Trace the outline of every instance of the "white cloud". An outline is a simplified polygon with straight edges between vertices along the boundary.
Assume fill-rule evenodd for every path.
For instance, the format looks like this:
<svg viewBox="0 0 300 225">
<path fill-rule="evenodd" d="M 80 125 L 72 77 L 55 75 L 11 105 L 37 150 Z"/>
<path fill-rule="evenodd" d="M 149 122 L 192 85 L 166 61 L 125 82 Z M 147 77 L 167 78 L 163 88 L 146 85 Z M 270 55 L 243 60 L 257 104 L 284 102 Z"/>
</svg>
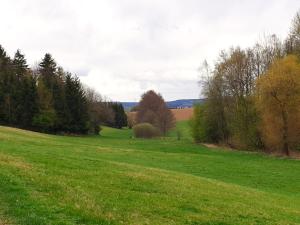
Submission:
<svg viewBox="0 0 300 225">
<path fill-rule="evenodd" d="M 265 1 L 257 0 L 250 1 L 242 0 L 212 0 L 208 2 L 203 0 L 103 0 L 81 0 L 77 1 L 65 0 L 30 0 L 26 1 L 18 0 L 3 1 L 1 3 L 0 25 L 1 29 L 0 43 L 12 54 L 18 47 L 24 52 L 31 64 L 42 58 L 44 53 L 50 52 L 61 65 L 80 76 L 82 81 L 114 100 L 138 100 L 140 95 L 145 91 L 152 88 L 162 93 L 165 99 L 192 98 L 197 98 L 200 92 L 197 83 L 198 76 L 197 69 L 203 60 L 207 59 L 211 62 L 216 58 L 220 50 L 235 45 L 252 46 L 262 33 L 275 33 L 284 38 L 289 28 L 290 22 L 300 4 L 298 0 L 269 0 Z"/>
</svg>

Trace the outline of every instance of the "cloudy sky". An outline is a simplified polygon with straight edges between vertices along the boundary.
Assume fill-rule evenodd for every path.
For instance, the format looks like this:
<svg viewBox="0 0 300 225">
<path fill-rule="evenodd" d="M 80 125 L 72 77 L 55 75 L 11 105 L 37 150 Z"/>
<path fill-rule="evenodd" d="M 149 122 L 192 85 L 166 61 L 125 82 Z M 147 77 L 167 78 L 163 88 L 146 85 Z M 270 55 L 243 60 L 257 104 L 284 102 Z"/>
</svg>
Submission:
<svg viewBox="0 0 300 225">
<path fill-rule="evenodd" d="M 0 43 L 12 56 L 18 47 L 26 56 L 31 66 L 39 61 L 46 52 L 50 52 L 59 64 L 71 72 L 76 73 L 82 81 L 113 100 L 122 101 L 137 101 L 142 93 L 149 89 L 153 89 L 161 93 L 168 100 L 199 97 L 198 76 L 197 70 L 205 58 L 212 64 L 221 50 L 237 45 L 244 47 L 252 46 L 262 35 L 275 33 L 282 38 L 286 36 L 292 19 L 300 5 L 300 0 L 213 0 L 207 1 L 199 0 L 52 0 L 0 0 Z"/>
</svg>

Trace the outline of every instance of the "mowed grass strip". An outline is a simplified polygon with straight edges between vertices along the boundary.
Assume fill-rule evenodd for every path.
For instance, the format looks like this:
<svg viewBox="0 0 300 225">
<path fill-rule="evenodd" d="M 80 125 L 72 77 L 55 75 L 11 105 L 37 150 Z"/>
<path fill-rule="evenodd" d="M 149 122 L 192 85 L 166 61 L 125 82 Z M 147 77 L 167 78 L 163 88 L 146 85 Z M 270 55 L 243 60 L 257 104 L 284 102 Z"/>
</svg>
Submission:
<svg viewBox="0 0 300 225">
<path fill-rule="evenodd" d="M 187 134 L 180 142 L 175 137 L 153 140 L 140 140 L 131 138 L 131 131 L 105 128 L 101 137 L 68 137 L 47 135 L 4 127 L 0 127 L 0 222 L 2 217 L 11 224 L 300 224 L 300 163 L 295 160 L 273 158 L 258 154 L 212 150 L 191 143 Z M 185 129 L 185 125 L 181 122 L 180 126 Z"/>
</svg>

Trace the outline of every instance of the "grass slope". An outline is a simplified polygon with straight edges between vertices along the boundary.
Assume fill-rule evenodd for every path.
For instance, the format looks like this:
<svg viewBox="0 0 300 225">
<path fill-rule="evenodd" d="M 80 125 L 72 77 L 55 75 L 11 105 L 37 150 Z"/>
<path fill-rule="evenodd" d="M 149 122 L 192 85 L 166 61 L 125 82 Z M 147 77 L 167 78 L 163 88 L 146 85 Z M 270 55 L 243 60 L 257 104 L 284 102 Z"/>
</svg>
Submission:
<svg viewBox="0 0 300 225">
<path fill-rule="evenodd" d="M 47 135 L 0 126 L 0 225 L 7 224 L 159 224 L 219 225 L 240 224 L 300 224 L 300 161 L 288 159 L 279 159 L 253 153 L 213 150 L 191 143 L 186 122 L 180 122 L 177 127 L 182 131 L 183 139 L 177 142 L 175 131 L 168 137 L 161 140 L 144 140 L 132 139 L 130 130 L 119 130 L 105 128 L 101 137 L 67 137 Z"/>
</svg>

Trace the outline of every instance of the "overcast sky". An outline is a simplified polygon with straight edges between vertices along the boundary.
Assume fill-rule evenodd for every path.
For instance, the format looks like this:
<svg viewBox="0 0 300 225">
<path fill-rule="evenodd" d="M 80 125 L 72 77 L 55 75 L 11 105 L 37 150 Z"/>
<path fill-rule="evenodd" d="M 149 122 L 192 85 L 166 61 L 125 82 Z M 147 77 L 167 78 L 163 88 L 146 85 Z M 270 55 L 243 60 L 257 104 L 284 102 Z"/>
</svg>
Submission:
<svg viewBox="0 0 300 225">
<path fill-rule="evenodd" d="M 289 29 L 290 23 L 300 5 L 299 0 L 192 0 L 52 0 L 0 0 L 0 43 L 8 52 L 12 56 L 18 47 L 26 55 L 29 64 L 33 65 L 41 59 L 46 52 L 51 53 L 59 64 L 69 71 L 78 75 L 82 81 L 113 100 L 120 101 L 134 101 L 139 100 L 140 95 L 148 89 L 153 89 L 161 93 L 166 100 L 170 100 L 186 98 L 198 98 L 200 90 L 197 84 L 198 76 L 197 69 L 206 58 L 212 64 L 221 50 L 238 45 L 245 47 L 251 46 L 264 34 L 277 34 L 281 39 L 285 37 Z"/>
</svg>

